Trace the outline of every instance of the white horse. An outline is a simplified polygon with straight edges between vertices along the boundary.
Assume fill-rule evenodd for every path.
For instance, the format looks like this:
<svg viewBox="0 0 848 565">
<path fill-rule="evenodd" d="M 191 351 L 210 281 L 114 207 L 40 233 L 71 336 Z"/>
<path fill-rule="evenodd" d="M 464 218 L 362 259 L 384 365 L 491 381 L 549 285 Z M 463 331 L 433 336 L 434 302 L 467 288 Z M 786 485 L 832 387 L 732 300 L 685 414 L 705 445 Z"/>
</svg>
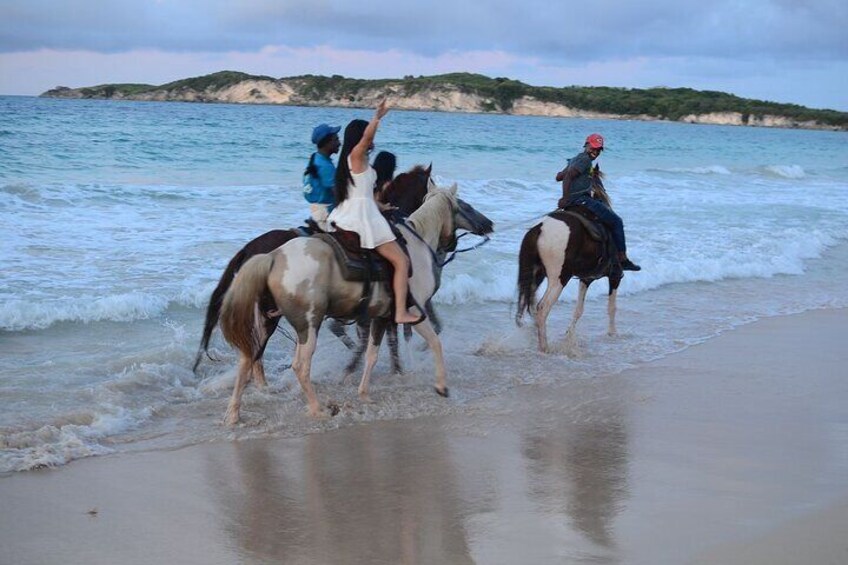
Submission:
<svg viewBox="0 0 848 565">
<path fill-rule="evenodd" d="M 293 328 L 298 339 L 292 366 L 306 397 L 309 414 L 315 418 L 324 414 L 311 383 L 311 364 L 320 327 L 325 318 L 354 319 L 360 314 L 360 302 L 363 298 L 364 283 L 345 280 L 331 245 L 316 237 L 302 237 L 291 240 L 270 253 L 253 256 L 242 266 L 224 298 L 220 318 L 223 335 L 240 353 L 238 375 L 224 421 L 231 426 L 238 422 L 242 394 L 256 363 L 260 361 L 269 336 L 266 320 L 281 315 Z M 436 251 L 449 245 L 456 238 L 455 233 L 459 228 L 482 236 L 492 231 L 492 222 L 471 207 L 459 205 L 456 184 L 449 189 L 434 188 L 427 196 L 422 206 L 398 227 L 405 238 L 413 273 L 409 280 L 410 295 L 422 308 L 438 289 L 438 263 Z M 367 315 L 372 321 L 359 395 L 367 400 L 369 379 L 376 361 L 381 340 L 387 326 L 392 320 L 391 296 L 385 284 L 374 283 L 367 306 Z M 447 397 L 446 374 L 441 342 L 428 319 L 413 327 L 426 341 L 434 355 L 436 374 L 436 392 Z M 276 309 L 264 310 L 261 305 L 274 303 Z"/>
</svg>

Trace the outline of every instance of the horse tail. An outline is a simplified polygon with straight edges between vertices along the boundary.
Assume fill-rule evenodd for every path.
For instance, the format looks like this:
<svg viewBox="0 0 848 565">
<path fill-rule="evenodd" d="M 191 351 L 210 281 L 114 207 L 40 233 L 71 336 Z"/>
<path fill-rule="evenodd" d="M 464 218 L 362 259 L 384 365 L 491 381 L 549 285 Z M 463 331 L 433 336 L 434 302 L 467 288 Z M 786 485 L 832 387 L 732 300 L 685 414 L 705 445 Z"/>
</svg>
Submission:
<svg viewBox="0 0 848 565">
<path fill-rule="evenodd" d="M 535 306 L 535 296 L 537 288 L 545 278 L 545 273 L 538 250 L 538 240 L 543 225 L 539 223 L 526 233 L 521 244 L 519 256 L 519 265 L 517 285 L 518 293 L 518 307 L 515 320 L 517 325 L 522 325 L 524 313 L 531 313 Z"/>
<path fill-rule="evenodd" d="M 257 254 L 269 253 L 300 234 L 295 230 L 271 230 L 259 236 L 248 243 L 240 250 L 236 254 L 229 262 L 216 287 L 211 294 L 206 313 L 203 333 L 193 369 L 195 373 L 204 353 L 211 359 L 208 350 L 212 334 L 219 320 L 223 298 L 232 283 L 237 272 L 247 260 Z"/>
<path fill-rule="evenodd" d="M 274 263 L 274 257 L 271 253 L 255 255 L 245 262 L 223 297 L 220 313 L 220 323 L 222 332 L 226 340 L 244 354 L 252 359 L 259 355 L 264 345 L 264 325 L 259 322 L 260 310 L 259 305 L 263 295 L 269 292 L 267 280 Z"/>
<path fill-rule="evenodd" d="M 204 353 L 210 358 L 208 350 L 212 334 L 219 320 L 221 308 L 225 294 L 230 287 L 236 274 L 246 260 L 250 258 L 253 254 L 248 251 L 248 246 L 245 246 L 232 258 L 228 264 L 217 285 L 211 294 L 205 317 L 204 328 L 200 346 L 198 350 L 193 369 L 195 373 Z"/>
</svg>

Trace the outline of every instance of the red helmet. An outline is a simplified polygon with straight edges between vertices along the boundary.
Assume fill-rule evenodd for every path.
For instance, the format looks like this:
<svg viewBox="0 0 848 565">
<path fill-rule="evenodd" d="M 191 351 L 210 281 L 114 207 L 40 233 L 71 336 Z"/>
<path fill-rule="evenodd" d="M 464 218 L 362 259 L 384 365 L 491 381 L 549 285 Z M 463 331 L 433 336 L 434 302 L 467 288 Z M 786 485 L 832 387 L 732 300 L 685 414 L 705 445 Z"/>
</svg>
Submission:
<svg viewBox="0 0 848 565">
<path fill-rule="evenodd" d="M 586 138 L 585 145 L 592 149 L 604 149 L 604 140 L 602 136 L 597 133 L 593 133 Z"/>
</svg>

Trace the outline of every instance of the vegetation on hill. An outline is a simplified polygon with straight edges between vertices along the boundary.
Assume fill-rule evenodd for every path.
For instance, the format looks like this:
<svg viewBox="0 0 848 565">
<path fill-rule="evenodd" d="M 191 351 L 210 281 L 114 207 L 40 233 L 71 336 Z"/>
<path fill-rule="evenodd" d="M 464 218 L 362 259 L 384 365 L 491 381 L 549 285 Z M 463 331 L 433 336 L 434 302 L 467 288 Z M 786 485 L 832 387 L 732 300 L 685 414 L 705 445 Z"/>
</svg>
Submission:
<svg viewBox="0 0 848 565">
<path fill-rule="evenodd" d="M 223 88 L 229 86 L 248 80 L 276 81 L 273 77 L 262 75 L 252 75 L 235 71 L 221 71 L 212 74 L 184 79 L 161 85 L 155 89 L 169 91 L 183 89 L 189 89 L 200 91 Z"/>
<path fill-rule="evenodd" d="M 742 98 L 731 94 L 714 91 L 699 91 L 688 88 L 653 88 L 649 89 L 571 86 L 562 88 L 533 86 L 504 77 L 492 78 L 480 74 L 458 73 L 416 77 L 408 75 L 400 79 L 380 79 L 372 80 L 348 78 L 338 75 L 327 76 L 305 75 L 280 78 L 229 71 L 223 71 L 208 75 L 180 80 L 158 86 L 139 84 L 109 84 L 72 90 L 62 87 L 49 91 L 43 96 L 67 96 L 69 92 L 76 92 L 86 98 L 125 98 L 152 93 L 188 91 L 210 92 L 248 80 L 289 83 L 302 101 L 327 104 L 331 100 L 356 100 L 363 92 L 391 88 L 404 95 L 410 96 L 421 92 L 458 91 L 483 98 L 482 111 L 509 112 L 517 100 L 523 97 L 532 97 L 539 101 L 560 104 L 573 109 L 604 114 L 677 120 L 689 115 L 733 112 L 741 114 L 743 123 L 766 116 L 780 116 L 799 122 L 816 122 L 822 125 L 848 129 L 848 113 L 831 110 L 812 109 L 797 105 Z"/>
</svg>

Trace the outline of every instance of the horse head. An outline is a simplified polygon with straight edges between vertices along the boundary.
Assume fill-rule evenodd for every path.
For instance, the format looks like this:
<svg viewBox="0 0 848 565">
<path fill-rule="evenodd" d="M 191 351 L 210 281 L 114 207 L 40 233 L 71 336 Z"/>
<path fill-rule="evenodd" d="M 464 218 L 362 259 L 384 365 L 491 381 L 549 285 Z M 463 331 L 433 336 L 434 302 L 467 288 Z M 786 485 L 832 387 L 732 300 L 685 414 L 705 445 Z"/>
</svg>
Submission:
<svg viewBox="0 0 848 565">
<path fill-rule="evenodd" d="M 599 165 L 596 164 L 591 171 L 591 179 L 592 197 L 604 203 L 610 207 L 612 206 L 610 197 L 604 187 L 603 180 L 604 175 L 601 171 Z"/>
<path fill-rule="evenodd" d="M 432 164 L 426 168 L 421 165 L 417 165 L 408 171 L 397 175 L 383 191 L 382 197 L 383 201 L 396 207 L 402 214 L 407 216 L 411 214 L 423 204 L 426 194 L 435 187 L 431 176 Z"/>
<path fill-rule="evenodd" d="M 421 209 L 410 217 L 410 221 L 419 229 L 428 232 L 425 238 L 434 251 L 449 252 L 454 250 L 459 236 L 455 233 L 460 230 L 477 235 L 485 236 L 493 232 L 493 223 L 490 219 L 466 202 L 457 197 L 458 190 L 455 182 L 450 188 L 433 187 L 424 198 L 425 202 Z"/>
</svg>

